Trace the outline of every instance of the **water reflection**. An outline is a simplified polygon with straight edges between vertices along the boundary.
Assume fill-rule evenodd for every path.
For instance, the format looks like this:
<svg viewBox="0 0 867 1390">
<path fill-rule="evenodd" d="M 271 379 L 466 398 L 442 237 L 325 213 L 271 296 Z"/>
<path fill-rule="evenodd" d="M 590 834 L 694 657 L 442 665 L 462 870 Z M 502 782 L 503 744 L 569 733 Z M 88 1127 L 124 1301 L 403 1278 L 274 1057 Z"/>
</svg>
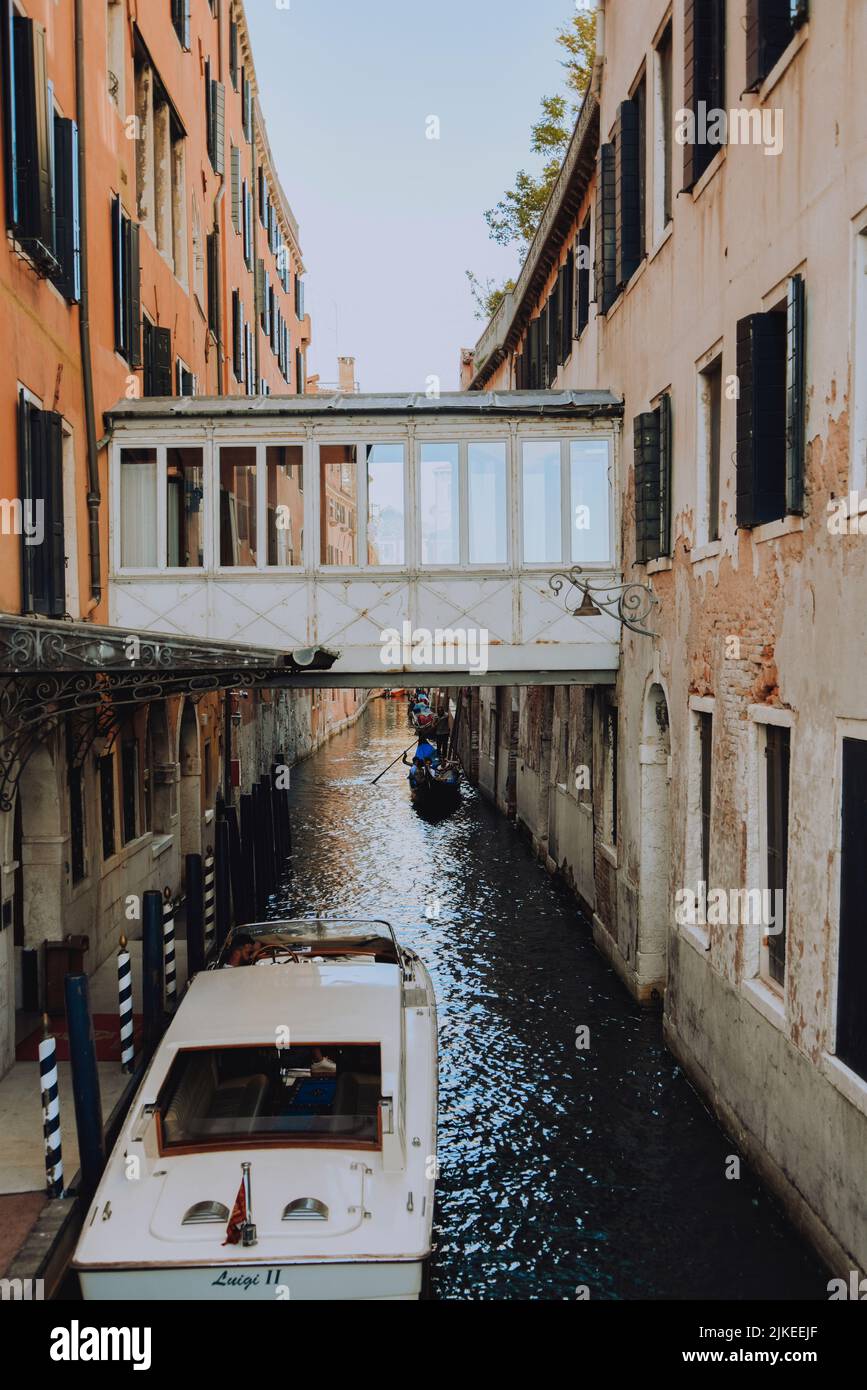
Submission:
<svg viewBox="0 0 867 1390">
<path fill-rule="evenodd" d="M 571 896 L 539 867 L 515 829 L 470 790 L 456 815 L 434 824 L 412 812 L 403 767 L 399 764 L 373 788 L 369 781 L 410 741 L 402 702 L 375 701 L 359 723 L 293 772 L 293 865 L 277 911 L 385 916 L 428 965 L 436 987 L 440 1022 L 440 1162 L 433 1289 L 442 1298 L 569 1299 L 585 1284 L 592 1299 L 825 1298 L 827 1276 L 743 1164 L 741 1180 L 725 1180 L 726 1156 L 733 1151 L 662 1044 L 659 1018 L 638 1011 L 598 952 Z M 590 1048 L 575 1050 L 576 1027 L 590 1029 Z"/>
</svg>

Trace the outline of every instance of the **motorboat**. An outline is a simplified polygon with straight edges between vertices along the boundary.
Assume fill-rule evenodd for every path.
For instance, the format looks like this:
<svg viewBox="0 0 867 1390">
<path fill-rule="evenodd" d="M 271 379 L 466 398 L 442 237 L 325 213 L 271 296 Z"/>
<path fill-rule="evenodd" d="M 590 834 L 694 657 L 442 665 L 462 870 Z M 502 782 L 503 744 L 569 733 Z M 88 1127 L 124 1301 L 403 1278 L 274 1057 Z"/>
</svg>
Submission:
<svg viewBox="0 0 867 1390">
<path fill-rule="evenodd" d="M 436 1005 L 430 977 L 416 953 L 398 944 L 390 924 L 378 921 L 318 918 L 248 924 L 230 933 L 216 965 L 195 975 L 150 1062 L 86 1216 L 73 1261 L 86 1300 L 199 1300 L 203 1299 L 404 1300 L 421 1297 L 431 1246 L 436 1171 L 437 1069 Z"/>
</svg>

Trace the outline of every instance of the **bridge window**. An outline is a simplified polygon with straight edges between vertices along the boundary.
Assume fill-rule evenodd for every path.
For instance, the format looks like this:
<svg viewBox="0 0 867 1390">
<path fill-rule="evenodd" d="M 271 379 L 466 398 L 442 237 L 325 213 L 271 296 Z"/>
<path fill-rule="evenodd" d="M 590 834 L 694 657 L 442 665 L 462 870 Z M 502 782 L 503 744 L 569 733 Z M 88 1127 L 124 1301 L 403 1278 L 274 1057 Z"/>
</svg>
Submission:
<svg viewBox="0 0 867 1390">
<path fill-rule="evenodd" d="M 255 447 L 228 447 L 220 449 L 219 462 L 220 484 L 220 564 L 225 567 L 255 567 L 257 563 L 257 476 Z"/>
<path fill-rule="evenodd" d="M 157 451 L 152 448 L 124 448 L 121 453 L 120 486 L 121 530 L 121 566 L 125 568 L 144 569 L 157 567 Z"/>
<path fill-rule="evenodd" d="M 298 566 L 302 564 L 304 505 L 303 482 L 303 446 L 299 445 L 268 446 L 266 453 L 267 467 L 267 520 L 268 564 L 272 566 Z"/>
<path fill-rule="evenodd" d="M 601 439 L 573 440 L 570 444 L 571 530 L 571 561 L 578 563 L 605 562 L 611 559 L 609 503 L 608 441 Z"/>
<path fill-rule="evenodd" d="M 357 564 L 358 513 L 357 498 L 357 446 L 348 444 L 320 446 L 320 521 L 321 543 L 320 563 L 324 565 L 353 566 Z"/>
<path fill-rule="evenodd" d="M 523 550 L 525 563 L 560 563 L 563 556 L 562 513 L 563 504 L 562 491 L 561 446 L 558 440 L 546 441 L 524 441 L 522 452 L 523 494 Z"/>
<path fill-rule="evenodd" d="M 203 566 L 203 538 L 204 530 L 202 449 L 197 448 L 168 448 L 167 453 L 166 478 L 167 486 L 167 567 L 199 568 Z"/>
<path fill-rule="evenodd" d="M 457 565 L 460 561 L 459 459 L 460 449 L 457 442 L 421 443 L 420 465 L 421 471 L 421 564 L 440 565 Z"/>
<path fill-rule="evenodd" d="M 506 564 L 508 557 L 507 484 L 506 445 L 502 441 L 486 442 L 473 441 L 468 444 L 468 481 L 469 563 L 474 564 Z"/>
<path fill-rule="evenodd" d="M 366 445 L 367 475 L 367 564 L 372 565 L 403 565 L 405 560 L 404 450 L 402 443 Z"/>
</svg>

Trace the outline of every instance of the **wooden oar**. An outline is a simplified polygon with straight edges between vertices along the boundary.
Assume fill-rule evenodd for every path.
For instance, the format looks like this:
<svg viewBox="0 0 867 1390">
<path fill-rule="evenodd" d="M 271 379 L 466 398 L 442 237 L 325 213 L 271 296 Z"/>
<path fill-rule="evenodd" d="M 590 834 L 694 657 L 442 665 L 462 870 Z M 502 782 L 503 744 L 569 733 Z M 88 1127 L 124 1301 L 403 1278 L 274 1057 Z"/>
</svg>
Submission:
<svg viewBox="0 0 867 1390">
<path fill-rule="evenodd" d="M 394 759 L 392 763 L 373 779 L 370 785 L 373 785 L 404 756 L 410 749 L 418 744 L 418 740 L 414 740 L 405 750 Z"/>
</svg>

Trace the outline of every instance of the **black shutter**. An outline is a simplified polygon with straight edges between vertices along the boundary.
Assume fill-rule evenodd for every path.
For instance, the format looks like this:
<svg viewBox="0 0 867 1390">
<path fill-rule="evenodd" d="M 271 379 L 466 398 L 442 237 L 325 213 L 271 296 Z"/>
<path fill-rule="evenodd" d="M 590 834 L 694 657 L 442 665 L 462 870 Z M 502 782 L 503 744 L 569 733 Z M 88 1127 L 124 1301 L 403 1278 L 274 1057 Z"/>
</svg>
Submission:
<svg viewBox="0 0 867 1390">
<path fill-rule="evenodd" d="M 12 78 L 14 87 L 15 128 L 13 133 L 18 193 L 17 220 L 13 225 L 22 242 L 39 257 L 41 247 L 47 252 L 53 251 L 53 185 L 44 30 L 33 21 L 16 16 L 13 20 L 14 37 Z"/>
<path fill-rule="evenodd" d="M 53 277 L 60 291 L 69 302 L 78 302 L 80 298 L 80 231 L 78 197 L 78 145 L 76 122 L 54 116 L 55 179 L 55 255 L 59 266 Z"/>
<path fill-rule="evenodd" d="M 554 283 L 548 302 L 548 336 L 549 386 L 553 386 L 559 367 L 559 350 L 561 335 L 559 296 L 559 278 Z"/>
<path fill-rule="evenodd" d="M 786 503 L 786 317 L 779 313 L 754 314 L 739 321 L 737 327 L 737 372 L 740 393 L 737 405 L 736 511 L 738 527 L 751 527 L 784 516 Z"/>
<path fill-rule="evenodd" d="M 238 79 L 238 27 L 236 21 L 231 21 L 229 33 L 229 58 L 230 74 L 233 88 L 237 91 Z"/>
<path fill-rule="evenodd" d="M 114 327 L 115 349 L 124 355 L 126 351 L 125 332 L 126 317 L 124 312 L 125 298 L 123 241 L 123 217 L 120 196 L 114 196 L 112 203 L 112 247 L 114 294 Z"/>
<path fill-rule="evenodd" d="M 128 319 L 128 359 L 131 366 L 137 368 L 142 365 L 141 346 L 141 278 L 140 255 L 140 233 L 139 224 L 127 221 L 126 225 L 127 231 L 126 241 L 127 253 L 126 276 L 128 299 L 127 309 Z"/>
<path fill-rule="evenodd" d="M 41 480 L 35 476 L 40 466 L 38 443 L 34 452 L 34 434 L 31 423 L 33 415 L 37 413 L 21 390 L 18 405 L 18 489 L 23 513 L 35 516 L 35 498 L 42 495 L 40 490 Z M 25 545 L 23 533 L 21 539 L 22 571 L 22 613 L 31 613 L 37 610 L 34 603 L 37 584 L 36 564 L 38 547 Z"/>
<path fill-rule="evenodd" d="M 14 80 L 15 62 L 15 17 L 10 0 L 0 0 L 0 12 L 3 26 L 2 47 L 3 128 L 4 138 L 4 159 L 7 226 L 14 229 L 19 222 L 17 165 L 18 155 L 16 132 L 16 96 Z"/>
<path fill-rule="evenodd" d="M 577 302 L 576 309 L 576 336 L 580 336 L 589 321 L 590 285 L 589 253 L 591 242 L 591 234 L 590 217 L 588 216 L 578 234 Z"/>
<path fill-rule="evenodd" d="M 657 412 L 659 419 L 660 453 L 659 476 L 659 521 L 658 556 L 667 556 L 671 554 L 671 529 L 673 445 L 671 407 L 671 395 L 667 393 L 661 397 Z"/>
<path fill-rule="evenodd" d="M 45 528 L 44 548 L 46 553 L 49 600 L 48 615 L 62 618 L 66 610 L 66 567 L 63 500 L 63 439 L 61 414 L 48 412 L 44 415 L 45 427 L 46 455 L 45 475 L 46 479 Z"/>
<path fill-rule="evenodd" d="M 771 978 L 780 984 L 784 983 L 786 954 L 785 906 L 787 891 L 789 777 L 790 771 L 790 729 L 769 724 L 766 729 L 765 755 L 766 761 L 766 827 L 768 888 L 772 892 L 780 891 L 783 896 L 783 920 L 775 922 L 775 933 L 768 935 L 768 968 Z"/>
<path fill-rule="evenodd" d="M 540 320 L 536 318 L 531 321 L 528 327 L 529 370 L 528 386 L 532 391 L 540 388 L 539 337 Z"/>
<path fill-rule="evenodd" d="M 548 321 L 549 313 L 549 303 L 547 300 L 538 317 L 539 329 L 539 389 L 548 389 L 550 379 L 549 372 L 549 359 L 548 355 L 549 339 Z"/>
<path fill-rule="evenodd" d="M 747 90 L 754 91 L 759 87 L 791 40 L 795 31 L 794 17 L 792 11 L 792 0 L 747 0 L 746 22 L 747 38 Z"/>
<path fill-rule="evenodd" d="M 153 332 L 154 378 L 154 396 L 171 396 L 173 392 L 172 365 L 172 351 L 171 332 L 168 328 L 154 327 Z"/>
<path fill-rule="evenodd" d="M 853 738 L 843 738 L 839 937 L 836 1032 L 836 1055 L 861 1077 L 867 1079 L 867 1010 L 864 1002 L 867 995 L 867 933 L 865 929 L 864 904 L 867 899 L 867 856 L 863 850 L 867 841 L 867 741 Z"/>
<path fill-rule="evenodd" d="M 802 275 L 795 275 L 789 279 L 787 299 L 786 414 L 786 512 L 800 514 L 803 510 L 805 451 L 806 358 L 805 351 L 805 285 Z"/>
<path fill-rule="evenodd" d="M 238 291 L 234 290 L 232 296 L 232 324 L 233 370 L 236 380 L 241 381 L 242 377 L 241 323 L 240 302 L 240 296 Z"/>
<path fill-rule="evenodd" d="M 654 411 L 639 414 L 634 420 L 634 448 L 636 563 L 643 564 L 657 556 L 660 529 L 660 412 Z"/>
<path fill-rule="evenodd" d="M 696 114 L 700 100 L 705 102 L 707 110 L 723 108 L 725 92 L 725 0 L 684 0 L 684 108 Z M 715 144 L 688 142 L 684 144 L 684 190 L 691 189 L 715 156 L 719 147 Z"/>
<path fill-rule="evenodd" d="M 600 146 L 597 162 L 596 246 L 596 300 L 598 313 L 606 313 L 616 297 L 617 292 L 616 277 L 616 155 L 614 143 Z"/>
<path fill-rule="evenodd" d="M 560 291 L 561 330 L 560 361 L 565 362 L 572 352 L 573 326 L 574 266 L 574 252 L 570 250 L 560 273 L 561 277 Z"/>
<path fill-rule="evenodd" d="M 641 199 L 639 145 L 640 128 L 638 104 L 635 100 L 626 100 L 619 105 L 615 131 L 616 234 L 616 282 L 619 289 L 627 283 L 639 265 L 641 257 Z"/>
<path fill-rule="evenodd" d="M 208 312 L 208 320 L 209 328 L 216 336 L 219 332 L 219 253 L 218 232 L 208 233 L 206 245 Z"/>
</svg>

